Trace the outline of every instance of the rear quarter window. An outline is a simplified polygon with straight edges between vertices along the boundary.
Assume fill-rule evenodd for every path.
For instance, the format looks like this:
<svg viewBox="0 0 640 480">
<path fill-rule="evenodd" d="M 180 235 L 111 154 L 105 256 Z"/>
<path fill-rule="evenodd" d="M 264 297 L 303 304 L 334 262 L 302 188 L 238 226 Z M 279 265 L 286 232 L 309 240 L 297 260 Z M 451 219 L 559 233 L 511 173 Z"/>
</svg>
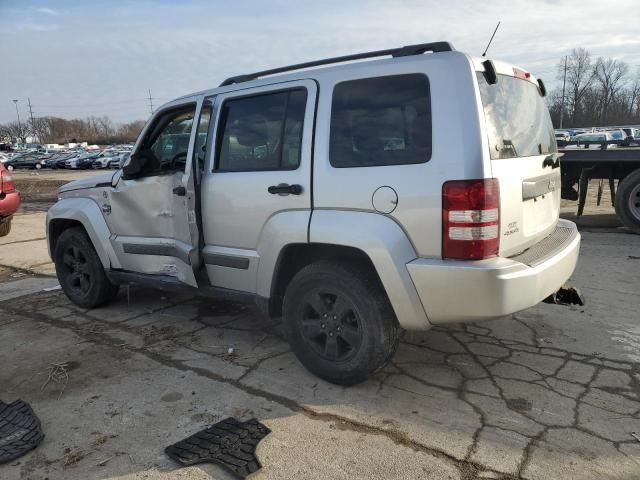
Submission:
<svg viewBox="0 0 640 480">
<path fill-rule="evenodd" d="M 557 146 L 553 127 L 547 106 L 536 85 L 529 81 L 506 75 L 498 75 L 496 84 L 488 84 L 483 73 L 478 72 L 477 76 L 484 113 L 489 143 L 491 159 L 517 158 L 557 152 Z"/>
<path fill-rule="evenodd" d="M 334 88 L 332 103 L 330 131 L 330 164 L 337 168 L 414 164 L 427 162 L 431 156 L 432 140 L 429 83 L 427 77 L 422 74 L 407 74 L 352 80 L 339 83 Z"/>
</svg>

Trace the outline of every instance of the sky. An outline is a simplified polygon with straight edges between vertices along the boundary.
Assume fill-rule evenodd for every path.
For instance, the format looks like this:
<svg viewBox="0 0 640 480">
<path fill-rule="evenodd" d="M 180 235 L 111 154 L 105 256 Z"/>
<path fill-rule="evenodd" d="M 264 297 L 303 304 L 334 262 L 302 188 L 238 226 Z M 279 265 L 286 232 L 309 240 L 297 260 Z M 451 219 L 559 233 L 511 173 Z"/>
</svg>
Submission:
<svg viewBox="0 0 640 480">
<path fill-rule="evenodd" d="M 603 56 L 625 60 L 634 76 L 640 67 L 640 11 L 637 0 L 618 0 L 613 3 L 600 0 L 494 0 L 483 2 L 472 0 L 337 0 L 293 1 L 271 0 L 141 0 L 137 1 L 75 0 L 43 1 L 23 0 L 0 0 L 0 123 L 16 120 L 15 98 L 21 119 L 29 118 L 28 102 L 30 98 L 34 116 L 59 116 L 65 118 L 109 115 L 116 124 L 149 117 L 149 89 L 154 107 L 184 94 L 215 87 L 228 76 L 299 62 L 359 52 L 441 40 L 450 41 L 458 50 L 480 56 L 498 20 L 502 22 L 487 56 L 520 65 L 544 80 L 548 87 L 555 87 L 558 60 L 578 46 L 588 49 L 594 57 Z"/>
</svg>

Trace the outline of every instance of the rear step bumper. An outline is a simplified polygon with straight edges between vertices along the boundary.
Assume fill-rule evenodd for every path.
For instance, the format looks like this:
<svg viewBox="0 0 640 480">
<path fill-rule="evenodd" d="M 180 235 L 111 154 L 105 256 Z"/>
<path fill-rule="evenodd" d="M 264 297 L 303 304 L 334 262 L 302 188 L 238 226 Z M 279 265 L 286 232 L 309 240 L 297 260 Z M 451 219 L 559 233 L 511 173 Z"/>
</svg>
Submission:
<svg viewBox="0 0 640 480">
<path fill-rule="evenodd" d="M 569 279 L 575 268 L 579 254 L 580 236 L 574 223 L 560 219 L 556 228 L 550 235 L 524 252 L 512 258 L 499 257 L 478 261 L 460 261 L 429 259 L 418 259 L 408 264 L 407 268 L 414 283 L 431 324 L 487 320 L 503 317 L 535 305 L 560 288 Z"/>
</svg>

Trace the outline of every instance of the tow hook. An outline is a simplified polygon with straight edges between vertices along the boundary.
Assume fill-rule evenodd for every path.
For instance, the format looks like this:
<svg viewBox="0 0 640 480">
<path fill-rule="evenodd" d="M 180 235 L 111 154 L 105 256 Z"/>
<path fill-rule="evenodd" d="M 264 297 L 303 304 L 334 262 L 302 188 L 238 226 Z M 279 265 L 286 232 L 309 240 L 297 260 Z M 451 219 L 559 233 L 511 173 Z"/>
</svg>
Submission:
<svg viewBox="0 0 640 480">
<path fill-rule="evenodd" d="M 543 300 L 544 303 L 560 305 L 577 305 L 581 306 L 585 305 L 584 297 L 581 292 L 577 288 L 568 286 L 564 286 Z"/>
</svg>

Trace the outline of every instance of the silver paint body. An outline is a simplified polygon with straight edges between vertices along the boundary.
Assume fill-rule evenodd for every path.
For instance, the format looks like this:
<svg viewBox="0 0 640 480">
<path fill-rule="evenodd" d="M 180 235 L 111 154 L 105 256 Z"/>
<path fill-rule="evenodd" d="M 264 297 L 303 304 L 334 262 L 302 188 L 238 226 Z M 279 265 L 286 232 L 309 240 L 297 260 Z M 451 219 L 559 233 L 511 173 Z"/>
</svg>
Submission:
<svg viewBox="0 0 640 480">
<path fill-rule="evenodd" d="M 548 173 L 541 166 L 544 156 L 491 161 L 476 72 L 485 70 L 480 61 L 457 51 L 355 63 L 265 78 L 193 94 L 168 103 L 155 114 L 185 104 L 197 104 L 187 158 L 192 158 L 198 118 L 203 104 L 214 105 L 207 144 L 214 145 L 221 104 L 230 98 L 297 87 L 307 88 L 308 99 L 304 121 L 301 163 L 297 170 L 258 172 L 214 172 L 213 148 L 208 148 L 203 177 L 187 162 L 186 172 L 126 181 L 118 171 L 107 186 L 91 188 L 90 180 L 75 181 L 61 189 L 61 199 L 48 213 L 47 223 L 60 218 L 78 219 L 87 229 L 105 268 L 174 276 L 189 285 L 197 286 L 193 271 L 208 254 L 249 261 L 246 269 L 206 264 L 210 285 L 269 297 L 281 251 L 288 245 L 311 242 L 355 247 L 368 255 L 378 273 L 401 325 L 408 329 L 428 329 L 431 324 L 499 317 L 534 305 L 564 284 L 576 266 L 580 238 L 578 234 L 562 251 L 533 268 L 508 258 L 532 246 L 553 232 L 558 222 L 560 189 L 526 202 L 522 200 L 522 182 Z M 424 73 L 430 81 L 433 144 L 431 160 L 423 164 L 361 168 L 333 168 L 329 161 L 329 126 L 333 87 L 340 81 L 405 73 Z M 501 237 L 499 257 L 475 262 L 457 262 L 441 259 L 442 185 L 446 180 L 494 177 L 501 182 L 501 232 L 511 232 Z M 180 254 L 175 256 L 126 254 L 124 243 L 172 247 Z M 195 220 L 196 184 L 200 183 L 204 250 L 198 252 L 198 228 Z M 303 194 L 284 196 L 268 194 L 267 187 L 281 183 L 302 185 Z M 495 62 L 498 73 L 513 74 L 512 65 Z M 187 196 L 177 198 L 171 191 L 175 186 L 186 186 Z M 153 122 L 153 118 L 146 125 L 133 152 Z"/>
</svg>

